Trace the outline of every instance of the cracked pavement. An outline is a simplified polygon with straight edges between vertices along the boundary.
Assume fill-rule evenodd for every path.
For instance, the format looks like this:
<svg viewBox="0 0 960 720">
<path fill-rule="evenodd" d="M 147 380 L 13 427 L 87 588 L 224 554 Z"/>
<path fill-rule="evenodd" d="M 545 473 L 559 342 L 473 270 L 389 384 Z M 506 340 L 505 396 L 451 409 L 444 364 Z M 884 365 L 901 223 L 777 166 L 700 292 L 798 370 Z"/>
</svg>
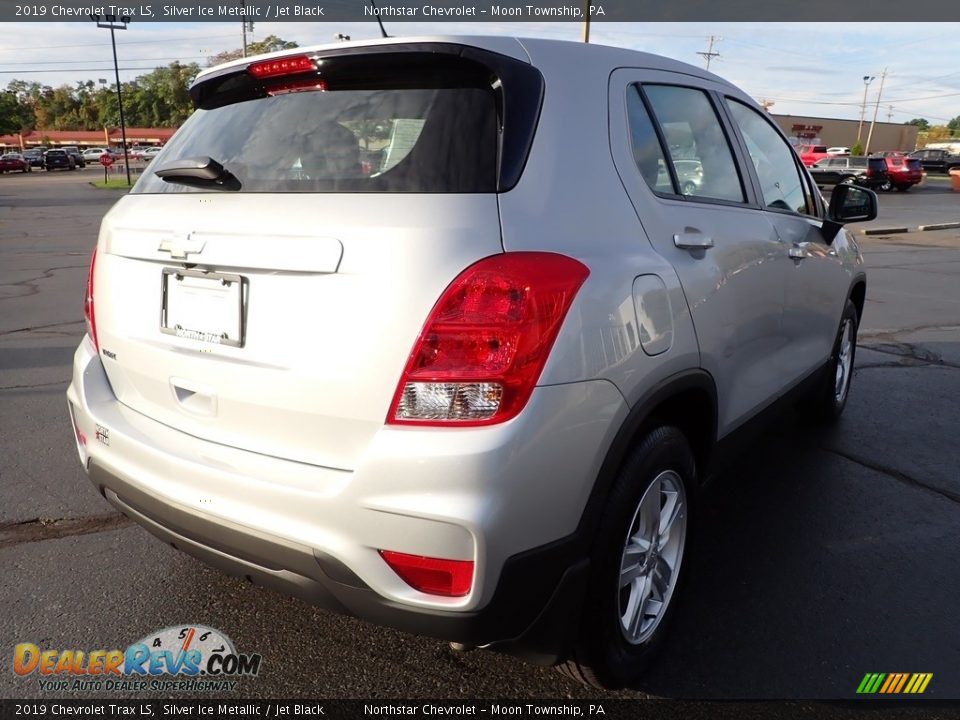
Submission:
<svg viewBox="0 0 960 720">
<path fill-rule="evenodd" d="M 933 671 L 927 699 L 960 698 L 960 619 L 956 610 L 960 589 L 960 402 L 960 231 L 938 231 L 859 240 L 868 263 L 868 289 L 851 397 L 844 418 L 830 430 L 808 428 L 791 412 L 774 421 L 746 456 L 709 487 L 701 504 L 699 534 L 688 561 L 692 567 L 668 642 L 641 687 L 601 695 L 547 670 L 489 652 L 452 653 L 444 643 L 378 628 L 323 612 L 223 575 L 158 542 L 117 514 L 90 486 L 78 464 L 64 398 L 75 348 L 83 333 L 82 300 L 88 259 L 101 217 L 117 196 L 87 187 L 83 172 L 0 178 L 0 577 L 0 655 L 8 655 L 14 643 L 28 641 L 61 648 L 121 647 L 152 630 L 185 622 L 202 623 L 224 630 L 242 650 L 262 652 L 265 672 L 239 689 L 237 697 L 523 698 L 666 697 L 727 698 L 849 698 L 865 671 Z M 0 697 L 39 697 L 33 681 L 0 671 Z"/>
</svg>

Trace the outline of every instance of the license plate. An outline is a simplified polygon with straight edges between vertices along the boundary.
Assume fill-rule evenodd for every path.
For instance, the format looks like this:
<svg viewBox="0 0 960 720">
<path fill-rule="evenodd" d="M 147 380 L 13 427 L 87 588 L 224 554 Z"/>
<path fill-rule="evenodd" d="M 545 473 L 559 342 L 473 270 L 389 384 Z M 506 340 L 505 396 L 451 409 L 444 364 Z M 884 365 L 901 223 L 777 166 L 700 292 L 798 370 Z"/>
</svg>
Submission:
<svg viewBox="0 0 960 720">
<path fill-rule="evenodd" d="M 164 333 L 201 342 L 242 348 L 244 341 L 244 278 L 240 275 L 171 268 L 164 268 L 162 272 L 162 303 L 160 329 Z"/>
</svg>

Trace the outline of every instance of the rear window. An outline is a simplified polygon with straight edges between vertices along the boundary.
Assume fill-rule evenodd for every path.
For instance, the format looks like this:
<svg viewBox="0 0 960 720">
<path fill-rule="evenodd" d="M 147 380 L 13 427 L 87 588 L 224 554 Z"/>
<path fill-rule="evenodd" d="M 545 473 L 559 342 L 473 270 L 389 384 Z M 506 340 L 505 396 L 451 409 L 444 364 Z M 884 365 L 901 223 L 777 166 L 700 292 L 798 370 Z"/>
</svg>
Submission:
<svg viewBox="0 0 960 720">
<path fill-rule="evenodd" d="M 854 168 L 863 168 L 867 167 L 867 159 L 862 157 L 853 157 L 848 159 L 849 167 Z"/>
<path fill-rule="evenodd" d="M 231 188 L 241 192 L 352 192 L 483 193 L 496 191 L 503 97 L 500 80 L 487 66 L 465 57 L 430 53 L 386 53 L 311 59 L 323 70 L 265 79 L 254 78 L 244 67 L 203 81 L 192 92 L 200 107 L 164 148 L 153 170 L 162 170 L 181 158 L 209 157 L 221 165 L 239 182 Z M 199 192 L 205 189 L 162 180 L 150 171 L 135 185 L 134 193 Z"/>
<path fill-rule="evenodd" d="M 875 171 L 886 171 L 886 163 L 884 158 L 869 158 L 868 161 L 869 168 Z"/>
</svg>

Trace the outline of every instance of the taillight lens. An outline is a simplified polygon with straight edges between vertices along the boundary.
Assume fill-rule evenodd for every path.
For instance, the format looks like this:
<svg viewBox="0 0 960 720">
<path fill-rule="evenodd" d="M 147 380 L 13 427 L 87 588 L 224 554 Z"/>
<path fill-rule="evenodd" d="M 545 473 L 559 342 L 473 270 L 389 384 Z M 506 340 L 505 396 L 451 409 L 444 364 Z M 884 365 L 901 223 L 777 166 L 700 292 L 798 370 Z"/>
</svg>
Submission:
<svg viewBox="0 0 960 720">
<path fill-rule="evenodd" d="M 579 261 L 559 254 L 534 252 L 515 252 L 489 257 L 467 268 L 446 289 L 431 312 L 419 336 L 398 385 L 388 417 L 387 423 L 444 426 L 475 426 L 502 422 L 516 416 L 527 402 L 576 293 L 590 273 Z"/>
<path fill-rule="evenodd" d="M 86 286 L 84 306 L 84 311 L 86 322 L 87 332 L 90 337 L 97 352 L 99 355 L 99 346 L 97 333 L 94 298 L 94 277 L 97 254 L 97 249 L 94 248 L 90 261 Z"/>
<path fill-rule="evenodd" d="M 453 560 L 414 555 L 385 550 L 379 550 L 381 557 L 402 580 L 415 589 L 429 594 L 452 597 L 461 597 L 469 594 L 472 584 L 474 563 L 470 560 Z"/>
<path fill-rule="evenodd" d="M 313 61 L 306 55 L 287 57 L 251 63 L 247 68 L 248 73 L 260 79 L 276 77 L 314 71 L 316 67 Z"/>
</svg>

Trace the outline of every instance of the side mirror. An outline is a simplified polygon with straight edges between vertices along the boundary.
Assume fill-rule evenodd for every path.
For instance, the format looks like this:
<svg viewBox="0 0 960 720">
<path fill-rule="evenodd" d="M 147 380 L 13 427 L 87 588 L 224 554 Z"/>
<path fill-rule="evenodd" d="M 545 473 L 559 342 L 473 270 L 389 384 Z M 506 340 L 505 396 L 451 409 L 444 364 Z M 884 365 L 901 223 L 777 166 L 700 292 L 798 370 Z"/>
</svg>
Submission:
<svg viewBox="0 0 960 720">
<path fill-rule="evenodd" d="M 828 209 L 828 219 L 839 224 L 854 222 L 863 222 L 875 219 L 877 215 L 877 196 L 873 191 L 857 186 L 845 184 L 837 184 L 833 190 Z"/>
<path fill-rule="evenodd" d="M 823 223 L 822 230 L 823 237 L 827 243 L 831 244 L 843 225 L 850 222 L 863 222 L 875 219 L 877 215 L 877 196 L 873 191 L 853 185 L 843 184 L 837 184 L 832 191 L 828 211 L 828 219 Z"/>
</svg>

